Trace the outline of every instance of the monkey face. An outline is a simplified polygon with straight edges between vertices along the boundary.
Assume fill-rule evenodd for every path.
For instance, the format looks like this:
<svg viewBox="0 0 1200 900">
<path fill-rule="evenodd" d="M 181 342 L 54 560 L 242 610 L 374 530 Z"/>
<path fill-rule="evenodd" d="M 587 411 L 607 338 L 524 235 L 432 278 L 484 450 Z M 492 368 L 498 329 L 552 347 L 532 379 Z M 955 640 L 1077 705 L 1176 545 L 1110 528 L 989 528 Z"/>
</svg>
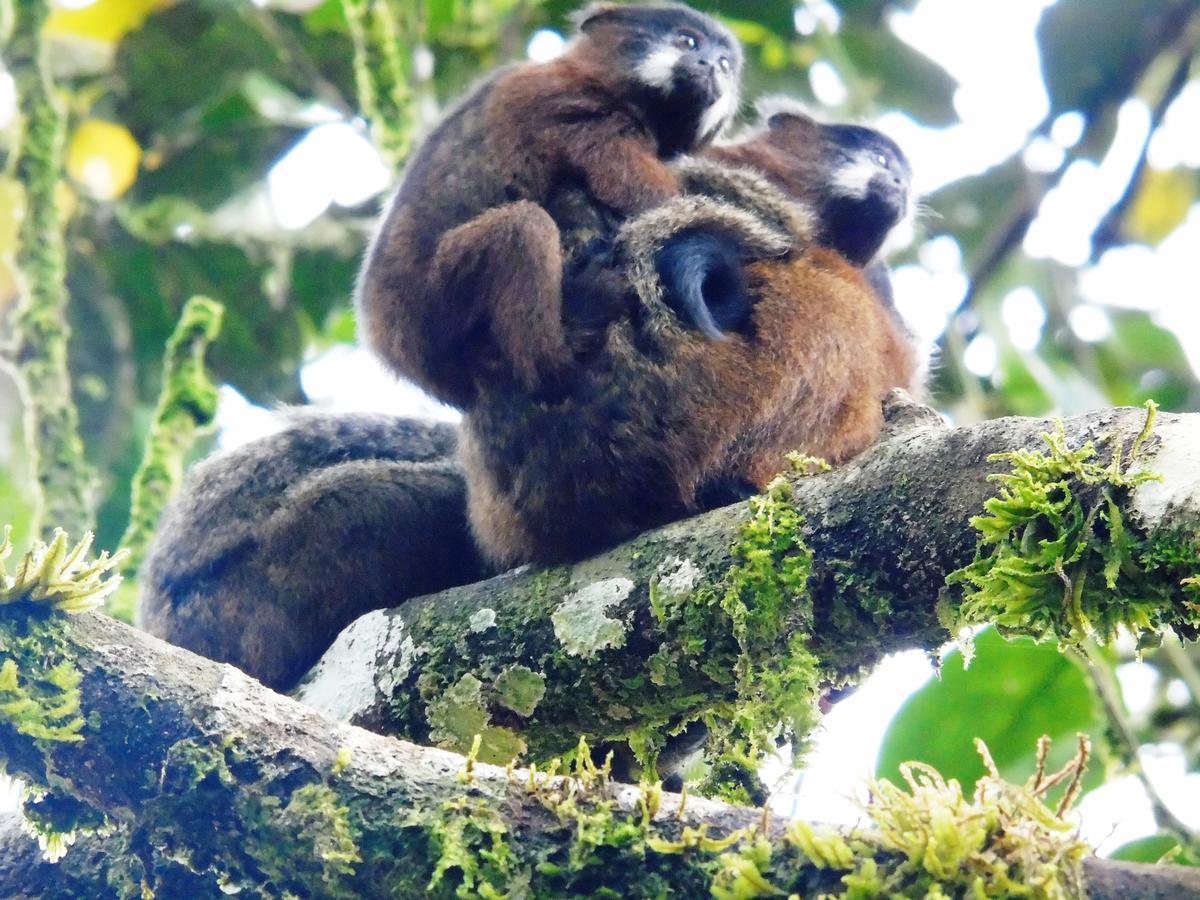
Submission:
<svg viewBox="0 0 1200 900">
<path fill-rule="evenodd" d="M 815 120 L 794 102 L 784 99 L 760 103 L 760 114 L 768 129 L 755 140 L 764 141 L 782 156 L 784 163 L 795 162 L 790 172 L 777 172 L 783 185 L 797 198 L 807 200 L 817 211 L 823 230 L 822 241 L 855 265 L 863 266 L 875 256 L 892 230 L 912 214 L 911 168 L 905 155 L 891 139 L 877 130 L 858 125 L 824 124 Z"/>
<path fill-rule="evenodd" d="M 578 19 L 581 32 L 604 49 L 615 68 L 628 73 L 660 136 L 665 157 L 707 145 L 729 122 L 737 111 L 742 60 L 741 47 L 731 32 L 715 20 L 680 4 L 619 6 L 601 3 L 587 8 Z"/>
</svg>

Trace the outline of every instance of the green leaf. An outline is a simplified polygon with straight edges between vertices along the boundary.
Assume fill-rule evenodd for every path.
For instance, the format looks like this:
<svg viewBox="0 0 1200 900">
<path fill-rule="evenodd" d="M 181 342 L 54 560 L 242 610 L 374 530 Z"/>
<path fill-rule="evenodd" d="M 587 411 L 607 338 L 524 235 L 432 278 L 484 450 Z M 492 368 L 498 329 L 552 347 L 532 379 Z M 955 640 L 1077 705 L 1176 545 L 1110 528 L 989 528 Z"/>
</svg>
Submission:
<svg viewBox="0 0 1200 900">
<path fill-rule="evenodd" d="M 1021 784 L 1034 772 L 1037 740 L 1044 734 L 1055 740 L 1049 758 L 1049 767 L 1057 769 L 1075 753 L 1077 731 L 1092 734 L 1094 746 L 1102 727 L 1100 712 L 1082 669 L 1050 644 L 1034 644 L 1029 638 L 1007 641 L 990 628 L 976 637 L 974 658 L 969 669 L 963 669 L 961 653 L 955 649 L 944 661 L 940 680 L 933 680 L 906 702 L 888 726 L 876 765 L 876 777 L 899 779 L 899 763 L 915 759 L 931 764 L 947 778 L 957 778 L 967 792 L 985 771 L 972 742 L 977 736 L 986 742 L 1004 778 Z M 1084 784 L 1092 787 L 1103 781 L 1103 774 L 1094 757 Z"/>
<path fill-rule="evenodd" d="M 1110 858 L 1116 860 L 1153 864 L 1174 851 L 1179 847 L 1178 841 L 1169 835 L 1159 834 L 1138 839 L 1125 844 L 1112 853 Z"/>
</svg>

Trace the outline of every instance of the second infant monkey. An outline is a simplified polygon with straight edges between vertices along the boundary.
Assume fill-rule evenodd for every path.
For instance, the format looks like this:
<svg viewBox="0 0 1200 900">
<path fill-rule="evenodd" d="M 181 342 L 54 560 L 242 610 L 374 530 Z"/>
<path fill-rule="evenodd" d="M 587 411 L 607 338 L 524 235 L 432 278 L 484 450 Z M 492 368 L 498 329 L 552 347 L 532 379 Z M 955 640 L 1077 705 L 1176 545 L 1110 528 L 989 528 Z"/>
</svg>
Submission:
<svg viewBox="0 0 1200 900">
<path fill-rule="evenodd" d="M 886 264 L 876 257 L 893 229 L 912 216 L 911 168 L 905 155 L 891 139 L 875 129 L 849 124 L 826 124 L 813 119 L 800 104 L 787 98 L 770 98 L 758 103 L 761 127 L 737 142 L 706 148 L 700 159 L 754 170 L 815 213 L 816 240 L 863 270 L 884 304 L 891 305 L 891 288 Z M 736 246 L 725 235 L 699 229 L 670 241 L 659 254 L 658 265 L 668 299 L 686 320 L 713 339 L 722 339 L 726 329 L 737 330 L 749 316 L 749 300 L 741 274 L 743 262 Z"/>
<path fill-rule="evenodd" d="M 411 158 L 360 273 L 358 301 L 365 342 L 393 369 L 447 402 L 466 407 L 476 395 L 475 377 L 491 365 L 513 371 L 524 388 L 534 390 L 569 367 L 574 357 L 562 328 L 562 260 L 559 229 L 543 206 L 564 181 L 580 181 L 596 201 L 623 218 L 651 208 L 680 193 L 677 179 L 663 160 L 708 144 L 735 113 L 742 54 L 735 37 L 715 20 L 679 4 L 617 6 L 603 3 L 589 6 L 577 17 L 578 33 L 562 57 L 545 64 L 526 63 L 503 69 L 482 83 L 442 120 Z"/>
</svg>

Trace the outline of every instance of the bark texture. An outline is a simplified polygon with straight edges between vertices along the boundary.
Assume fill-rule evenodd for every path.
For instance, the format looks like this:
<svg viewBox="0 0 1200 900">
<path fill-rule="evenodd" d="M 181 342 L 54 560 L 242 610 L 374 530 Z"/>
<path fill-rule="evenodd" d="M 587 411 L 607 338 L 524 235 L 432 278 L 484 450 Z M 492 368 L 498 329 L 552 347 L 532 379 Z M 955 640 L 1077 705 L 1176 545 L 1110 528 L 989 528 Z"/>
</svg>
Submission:
<svg viewBox="0 0 1200 900">
<path fill-rule="evenodd" d="M 745 644 L 732 620 L 711 609 L 713 598 L 728 595 L 730 569 L 748 567 L 742 554 L 753 509 L 742 503 L 662 528 L 580 564 L 541 570 L 525 569 L 365 615 L 347 629 L 295 693 L 300 700 L 331 715 L 377 731 L 465 751 L 477 730 L 486 733 L 483 758 L 504 762 L 515 747 L 539 759 L 570 749 L 580 735 L 599 741 L 696 717 L 737 699 L 736 668 Z M 776 651 L 781 658 L 799 635 L 829 682 L 852 677 L 891 652 L 913 648 L 935 650 L 952 637 L 944 623 L 962 589 L 947 586 L 947 575 L 972 561 L 979 537 L 971 522 L 998 489 L 989 476 L 1009 470 L 1009 463 L 988 459 L 993 453 L 1044 449 L 1055 420 L 1011 417 L 962 428 L 947 428 L 935 413 L 896 394 L 888 404 L 888 427 L 881 441 L 849 465 L 793 481 L 789 505 L 803 517 L 798 532 L 812 556 L 804 589 L 783 592 Z M 1112 492 L 1130 530 L 1150 544 L 1161 539 L 1200 565 L 1200 415 L 1162 415 L 1129 471 L 1155 471 L 1163 478 Z M 1064 443 L 1073 449 L 1094 441 L 1105 463 L 1118 446 L 1127 454 L 1146 422 L 1145 410 L 1115 408 L 1065 420 Z M 1199 606 L 1178 583 L 1179 567 L 1145 577 L 1177 601 L 1157 623 L 1191 634 Z M 710 609 L 701 623 L 682 621 L 670 612 L 707 595 Z M 1084 498 L 1097 486 L 1081 484 L 1070 488 Z M 513 699 L 514 672 L 527 691 Z"/>
<path fill-rule="evenodd" d="M 704 896 L 717 884 L 733 889 L 763 878 L 783 894 L 841 890 L 837 869 L 818 867 L 785 836 L 783 823 L 765 824 L 759 811 L 610 784 L 593 771 L 581 781 L 539 778 L 468 760 L 334 722 L 225 666 L 206 661 L 94 612 L 64 619 L 11 608 L 0 619 L 0 644 L 22 671 L 51 659 L 70 660 L 82 676 L 78 688 L 87 723 L 79 741 L 46 741 L 0 723 L 0 745 L 9 771 L 47 789 L 61 810 L 80 800 L 79 821 L 107 816 L 107 832 L 81 836 L 57 866 L 42 861 L 11 819 L 0 825 L 0 895 L 16 897 L 177 896 L 350 896 L 359 897 L 494 896 L 488 889 L 519 886 L 531 896 L 561 896 L 609 889 L 621 896 Z M 1200 871 L 1087 861 L 1084 874 L 1091 897 L 1196 897 L 1200 891 Z M 722 848 L 714 844 L 741 828 L 746 838 Z M 880 867 L 897 862 L 880 854 Z"/>
</svg>

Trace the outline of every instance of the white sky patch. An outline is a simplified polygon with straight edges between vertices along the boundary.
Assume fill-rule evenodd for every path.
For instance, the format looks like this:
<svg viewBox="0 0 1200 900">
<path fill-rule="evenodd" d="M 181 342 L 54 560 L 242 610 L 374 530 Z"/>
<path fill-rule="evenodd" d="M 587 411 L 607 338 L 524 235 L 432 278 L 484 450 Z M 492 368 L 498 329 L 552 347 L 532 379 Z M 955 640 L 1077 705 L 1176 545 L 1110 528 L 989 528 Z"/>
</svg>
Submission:
<svg viewBox="0 0 1200 900">
<path fill-rule="evenodd" d="M 953 102 L 962 122 L 943 129 L 923 128 L 901 113 L 890 113 L 875 123 L 896 138 L 913 163 L 916 190 L 923 194 L 968 175 L 978 174 L 1008 158 L 1023 145 L 1030 131 L 1044 118 L 1049 107 L 1043 84 L 1034 29 L 1042 11 L 1053 0 L 976 0 L 970 4 L 956 0 L 922 0 L 911 13 L 897 12 L 887 20 L 897 36 L 944 66 L 960 85 Z"/>
<path fill-rule="evenodd" d="M 1143 663 L 1131 662 L 1119 665 L 1115 670 L 1123 698 L 1130 713 L 1138 715 L 1147 711 L 1153 702 L 1155 688 L 1159 679 L 1158 670 Z"/>
<path fill-rule="evenodd" d="M 863 815 L 851 800 L 865 791 L 864 779 L 872 774 L 886 728 L 899 705 L 929 680 L 932 671 L 926 656 L 919 650 L 889 656 L 854 693 L 834 706 L 814 736 L 814 747 L 802 772 L 795 773 L 780 762 L 773 763 L 763 774 L 768 784 L 780 778 L 785 779 L 772 797 L 772 807 L 779 814 L 835 824 L 853 824 L 861 821 Z"/>
<path fill-rule="evenodd" d="M 1050 258 L 1069 266 L 1076 267 L 1086 264 L 1091 252 L 1090 237 L 1104 216 L 1119 199 L 1133 171 L 1150 126 L 1150 110 L 1143 101 L 1128 100 L 1119 110 L 1117 131 L 1113 143 L 1099 165 L 1087 160 L 1078 160 L 1069 166 L 1059 184 L 1047 194 L 1025 238 L 1024 249 L 1032 258 Z"/>
<path fill-rule="evenodd" d="M 1106 311 L 1095 305 L 1084 303 L 1073 307 L 1068 315 L 1068 322 L 1073 332 L 1079 340 L 1089 343 L 1096 343 L 1106 339 L 1112 334 L 1112 322 Z"/>
<path fill-rule="evenodd" d="M 1024 351 L 1033 351 L 1039 343 L 1046 320 L 1045 308 L 1037 294 L 1029 287 L 1023 286 L 1015 289 L 1004 297 L 1001 306 L 1001 314 L 1011 342 L 1016 349 Z"/>
<path fill-rule="evenodd" d="M 963 361 L 964 367 L 973 374 L 981 378 L 990 378 L 996 371 L 999 357 L 998 350 L 995 340 L 989 335 L 984 332 L 975 336 L 964 350 Z"/>
<path fill-rule="evenodd" d="M 1059 146 L 1064 149 L 1068 149 L 1076 145 L 1082 137 L 1086 124 L 1086 120 L 1082 113 L 1075 111 L 1068 111 L 1057 116 L 1051 125 L 1050 132 L 1051 139 Z"/>
<path fill-rule="evenodd" d="M 934 272 L 922 266 L 908 265 L 897 268 L 892 274 L 892 281 L 897 309 L 922 342 L 932 343 L 940 336 L 950 316 L 957 308 L 967 290 L 967 277 L 959 270 Z"/>
<path fill-rule="evenodd" d="M 559 32 L 549 29 L 541 29 L 534 33 L 527 44 L 526 53 L 529 60 L 540 63 L 551 61 L 559 56 L 564 52 L 566 44 L 565 38 Z"/>
<path fill-rule="evenodd" d="M 1200 140 L 1196 139 L 1200 120 L 1200 78 L 1188 83 L 1168 109 L 1161 126 L 1156 132 L 1149 146 L 1148 163 L 1155 168 L 1165 170 L 1180 166 L 1200 169 Z"/>
<path fill-rule="evenodd" d="M 1096 265 L 1081 272 L 1078 286 L 1083 297 L 1099 305 L 1149 311 L 1156 323 L 1173 331 L 1180 341 L 1194 373 L 1200 378 L 1200 305 L 1197 301 L 1200 270 L 1200 203 L 1191 208 L 1185 221 L 1154 250 L 1141 244 L 1115 248 L 1105 253 Z"/>
<path fill-rule="evenodd" d="M 839 10 L 827 0 L 804 0 L 794 8 L 793 17 L 793 22 L 796 32 L 803 36 L 812 36 L 821 27 L 832 33 L 836 33 L 840 27 L 841 16 Z"/>
<path fill-rule="evenodd" d="M 1025 166 L 1032 172 L 1049 173 L 1056 171 L 1062 164 L 1065 158 L 1065 150 L 1050 138 L 1036 137 L 1030 143 L 1022 157 Z"/>
<path fill-rule="evenodd" d="M 53 0 L 52 6 L 66 10 L 77 10 L 85 8 L 94 4 L 97 0 Z"/>
<path fill-rule="evenodd" d="M 218 447 L 223 450 L 231 449 L 277 432 L 283 428 L 283 418 L 270 410 L 252 404 L 232 386 L 226 384 L 219 387 L 218 404 L 215 420 L 218 436 Z"/>
<path fill-rule="evenodd" d="M 311 130 L 274 165 L 267 176 L 268 198 L 276 219 L 283 228 L 299 229 L 309 225 L 334 203 L 343 207 L 357 206 L 385 190 L 391 181 L 392 173 L 366 136 L 348 122 L 323 124 Z"/>
<path fill-rule="evenodd" d="M 8 127 L 15 118 L 17 110 L 17 99 L 14 80 L 9 72 L 0 70 L 0 130 Z"/>
<path fill-rule="evenodd" d="M 456 410 L 441 403 L 411 383 L 397 378 L 387 371 L 370 352 L 361 347 L 337 344 L 311 359 L 301 368 L 300 379 L 305 395 L 312 404 L 331 411 L 344 412 L 397 412 L 417 418 L 436 421 L 457 422 L 462 417 Z"/>
<path fill-rule="evenodd" d="M 835 68 L 827 60 L 819 60 L 809 68 L 808 75 L 813 92 L 819 104 L 826 107 L 835 108 L 842 106 L 848 98 L 848 89 Z"/>
<path fill-rule="evenodd" d="M 639 78 L 647 85 L 660 88 L 668 86 L 672 82 L 674 68 L 681 55 L 681 51 L 677 48 L 669 46 L 664 46 L 649 54 L 636 70 Z"/>
</svg>

